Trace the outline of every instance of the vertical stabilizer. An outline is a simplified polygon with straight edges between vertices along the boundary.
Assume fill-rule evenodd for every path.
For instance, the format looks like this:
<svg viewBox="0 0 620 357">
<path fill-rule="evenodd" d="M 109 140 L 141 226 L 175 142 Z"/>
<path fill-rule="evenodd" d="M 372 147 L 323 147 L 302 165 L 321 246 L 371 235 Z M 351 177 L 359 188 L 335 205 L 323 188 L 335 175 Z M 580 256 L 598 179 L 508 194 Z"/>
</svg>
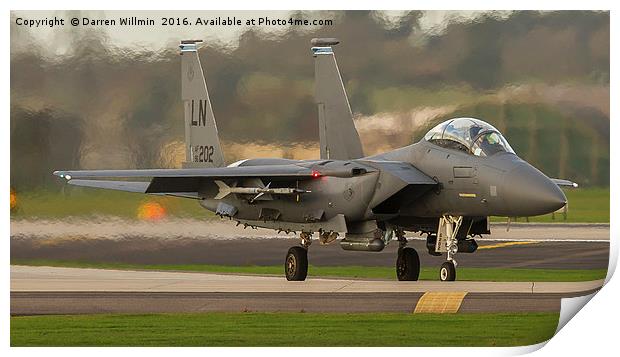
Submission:
<svg viewBox="0 0 620 357">
<path fill-rule="evenodd" d="M 197 45 L 201 40 L 187 40 L 180 43 L 181 55 L 182 99 L 184 107 L 185 135 L 186 147 L 186 161 L 183 166 L 192 168 L 209 167 L 220 167 L 225 165 L 218 135 L 217 128 L 203 72 L 198 55 Z"/>
<path fill-rule="evenodd" d="M 315 99 L 318 106 L 320 145 L 321 159 L 343 160 L 363 158 L 363 151 L 359 136 L 354 124 L 351 109 L 333 51 L 332 46 L 339 43 L 338 39 L 328 38 L 321 38 L 311 40 L 313 55 L 315 59 Z"/>
</svg>

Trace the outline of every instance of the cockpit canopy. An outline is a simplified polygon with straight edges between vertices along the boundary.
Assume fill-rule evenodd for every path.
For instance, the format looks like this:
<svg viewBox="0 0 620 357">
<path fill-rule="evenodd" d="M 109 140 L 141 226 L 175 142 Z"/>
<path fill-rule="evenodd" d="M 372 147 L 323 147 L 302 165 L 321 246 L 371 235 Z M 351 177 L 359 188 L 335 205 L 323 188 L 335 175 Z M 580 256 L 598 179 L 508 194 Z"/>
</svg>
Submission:
<svg viewBox="0 0 620 357">
<path fill-rule="evenodd" d="M 499 131 L 491 125 L 481 120 L 472 118 L 458 118 L 445 121 L 436 126 L 427 133 L 424 138 L 428 141 L 434 144 L 445 148 L 462 151 L 477 156 L 490 156 L 500 152 L 504 152 L 515 153 L 507 141 Z"/>
</svg>

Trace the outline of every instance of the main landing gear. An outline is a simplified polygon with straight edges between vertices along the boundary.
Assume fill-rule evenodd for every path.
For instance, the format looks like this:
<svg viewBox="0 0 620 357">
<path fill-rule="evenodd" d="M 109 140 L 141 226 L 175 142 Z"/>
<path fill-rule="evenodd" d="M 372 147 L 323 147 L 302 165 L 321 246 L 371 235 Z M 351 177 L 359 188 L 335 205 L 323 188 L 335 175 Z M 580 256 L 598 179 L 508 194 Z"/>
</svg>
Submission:
<svg viewBox="0 0 620 357">
<path fill-rule="evenodd" d="M 470 253 L 476 250 L 477 246 L 473 240 L 458 241 L 457 235 L 463 221 L 463 216 L 446 216 L 439 218 L 439 225 L 436 237 L 432 236 L 427 242 L 427 248 L 432 255 L 440 255 L 445 252 L 448 260 L 441 265 L 439 275 L 440 281 L 456 281 L 456 269 L 457 263 L 454 257 L 459 250 L 459 245 L 463 246 L 461 251 Z M 399 242 L 398 256 L 396 262 L 396 272 L 398 281 L 418 281 L 420 272 L 420 259 L 415 249 L 407 246 L 407 241 L 403 231 L 398 228 L 390 228 L 397 238 Z M 312 232 L 302 232 L 300 235 L 301 245 L 290 248 L 287 253 L 285 261 L 285 276 L 288 281 L 303 281 L 307 278 L 308 264 L 307 250 L 312 242 Z M 391 239 L 391 232 L 389 238 Z"/>
<path fill-rule="evenodd" d="M 420 270 L 420 262 L 419 257 L 415 249 L 407 246 L 406 247 L 407 241 L 402 231 L 396 231 L 396 233 L 399 243 L 398 255 L 396 263 L 396 273 L 399 281 L 418 281 Z"/>
<path fill-rule="evenodd" d="M 300 233 L 301 246 L 295 246 L 290 248 L 287 253 L 285 261 L 285 276 L 288 281 L 303 281 L 307 278 L 308 265 L 307 250 L 312 241 L 312 233 L 304 232 Z"/>
</svg>

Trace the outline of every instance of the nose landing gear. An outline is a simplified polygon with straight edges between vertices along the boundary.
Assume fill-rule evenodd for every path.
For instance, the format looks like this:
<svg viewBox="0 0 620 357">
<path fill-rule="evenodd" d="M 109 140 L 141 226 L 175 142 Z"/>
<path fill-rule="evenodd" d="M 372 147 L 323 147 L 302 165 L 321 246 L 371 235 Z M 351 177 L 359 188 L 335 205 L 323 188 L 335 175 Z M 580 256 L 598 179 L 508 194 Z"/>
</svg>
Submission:
<svg viewBox="0 0 620 357">
<path fill-rule="evenodd" d="M 447 215 L 440 218 L 435 249 L 436 252 L 441 253 L 445 252 L 447 255 L 447 261 L 443 263 L 440 269 L 440 281 L 455 281 L 456 277 L 456 269 L 457 263 L 453 256 L 458 252 L 458 245 L 457 234 L 461 225 L 463 220 L 463 216 L 451 216 Z"/>
</svg>

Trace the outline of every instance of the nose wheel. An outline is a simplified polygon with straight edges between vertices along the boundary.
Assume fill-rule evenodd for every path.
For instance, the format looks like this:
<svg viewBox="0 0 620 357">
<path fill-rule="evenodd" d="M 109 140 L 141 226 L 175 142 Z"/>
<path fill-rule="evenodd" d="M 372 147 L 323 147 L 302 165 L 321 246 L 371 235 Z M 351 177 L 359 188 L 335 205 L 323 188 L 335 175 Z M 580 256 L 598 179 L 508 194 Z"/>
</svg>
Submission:
<svg viewBox="0 0 620 357">
<path fill-rule="evenodd" d="M 455 281 L 456 277 L 456 269 L 455 264 L 451 261 L 447 261 L 442 264 L 442 265 L 440 269 L 440 280 L 443 281 Z"/>
</svg>

